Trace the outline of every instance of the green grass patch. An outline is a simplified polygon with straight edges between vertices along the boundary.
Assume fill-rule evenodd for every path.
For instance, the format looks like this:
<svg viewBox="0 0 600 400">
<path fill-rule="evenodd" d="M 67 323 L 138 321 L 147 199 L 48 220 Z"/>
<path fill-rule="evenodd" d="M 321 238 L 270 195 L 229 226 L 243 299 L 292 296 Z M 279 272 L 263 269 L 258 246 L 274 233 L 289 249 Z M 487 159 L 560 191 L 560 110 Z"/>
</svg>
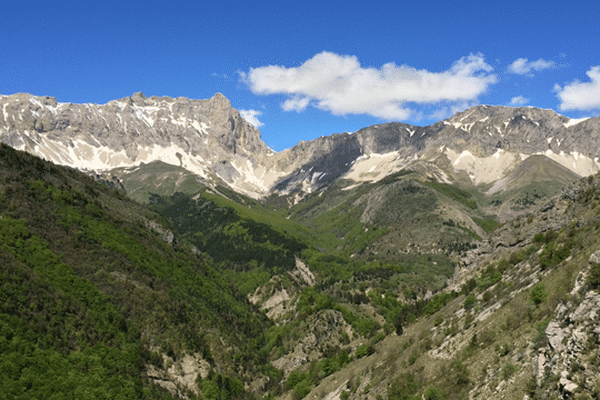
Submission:
<svg viewBox="0 0 600 400">
<path fill-rule="evenodd" d="M 449 197 L 455 200 L 469 208 L 475 210 L 479 207 L 477 203 L 472 197 L 474 197 L 467 191 L 463 190 L 456 186 L 438 182 L 427 181 L 422 183 Z"/>
<path fill-rule="evenodd" d="M 486 219 L 476 217 L 472 217 L 473 221 L 477 224 L 488 233 L 493 231 L 495 229 L 501 224 L 492 218 L 484 218 Z"/>
</svg>

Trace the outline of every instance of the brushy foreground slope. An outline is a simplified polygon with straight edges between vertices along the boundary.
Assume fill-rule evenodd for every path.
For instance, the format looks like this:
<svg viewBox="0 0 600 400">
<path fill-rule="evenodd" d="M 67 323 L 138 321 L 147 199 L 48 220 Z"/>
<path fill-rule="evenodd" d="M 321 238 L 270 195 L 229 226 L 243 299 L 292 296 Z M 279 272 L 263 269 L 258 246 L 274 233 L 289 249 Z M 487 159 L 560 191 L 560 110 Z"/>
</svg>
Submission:
<svg viewBox="0 0 600 400">
<path fill-rule="evenodd" d="M 258 379 L 270 370 L 258 351 L 263 345 L 264 331 L 271 323 L 249 303 L 245 297 L 213 268 L 212 262 L 178 243 L 161 217 L 73 170 L 56 166 L 1 144 L 0 151 L 0 390 L 6 398 L 168 398 L 170 394 L 152 383 L 160 383 L 169 369 L 184 359 L 196 364 L 193 380 L 197 373 L 208 382 L 216 381 L 224 397 L 245 396 L 242 381 Z M 179 393 L 176 386 L 171 393 Z"/>
</svg>

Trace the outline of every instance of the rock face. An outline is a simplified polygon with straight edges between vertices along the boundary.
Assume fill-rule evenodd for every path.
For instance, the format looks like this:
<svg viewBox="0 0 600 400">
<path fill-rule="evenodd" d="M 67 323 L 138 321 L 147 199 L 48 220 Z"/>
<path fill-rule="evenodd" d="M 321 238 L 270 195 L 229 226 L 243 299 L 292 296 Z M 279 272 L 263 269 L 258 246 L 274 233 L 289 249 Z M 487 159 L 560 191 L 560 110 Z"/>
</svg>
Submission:
<svg viewBox="0 0 600 400">
<path fill-rule="evenodd" d="M 22 94 L 1 97 L 0 140 L 15 148 L 27 151 L 59 164 L 90 170 L 108 170 L 118 167 L 128 167 L 159 160 L 185 168 L 207 179 L 219 177 L 242 192 L 247 190 L 256 191 L 264 190 L 253 173 L 261 170 L 257 160 L 274 154 L 261 139 L 259 131 L 243 119 L 220 92 L 208 100 L 191 100 L 186 98 L 154 97 L 147 98 L 140 92 L 129 97 L 113 101 L 103 105 L 59 103 L 52 97 L 38 97 Z"/>
<path fill-rule="evenodd" d="M 146 97 L 140 92 L 129 97 L 112 101 L 104 105 L 59 103 L 53 98 L 18 94 L 0 97 L 0 140 L 16 148 L 36 154 L 56 163 L 89 170 L 108 170 L 118 167 L 130 167 L 159 160 L 188 169 L 208 181 L 223 181 L 237 191 L 256 197 L 266 196 L 273 192 L 306 194 L 319 189 L 343 177 L 355 182 L 374 181 L 405 168 L 418 169 L 438 180 L 449 182 L 462 181 L 477 185 L 494 184 L 507 177 L 524 160 L 533 155 L 552 160 L 577 176 L 587 176 L 600 170 L 600 117 L 584 120 L 571 120 L 552 111 L 526 107 L 476 106 L 430 126 L 420 127 L 402 123 L 389 123 L 370 126 L 352 134 L 342 133 L 303 142 L 279 153 L 270 150 L 261 139 L 259 131 L 243 119 L 222 94 L 218 93 L 208 100 L 191 100 L 186 98 Z M 501 193 L 509 184 L 501 182 L 490 190 Z"/>
<path fill-rule="evenodd" d="M 598 319 L 600 307 L 600 295 L 594 291 L 589 291 L 585 293 L 577 285 L 571 294 L 576 298 L 580 296 L 584 298 L 576 308 L 574 304 L 558 305 L 556 312 L 557 319 L 550 322 L 545 332 L 548 338 L 549 343 L 547 348 L 543 349 L 543 361 L 540 373 L 549 373 L 560 376 L 559 384 L 560 389 L 567 398 L 576 392 L 579 386 L 574 380 L 584 383 L 587 390 L 593 391 L 598 383 L 597 374 L 597 369 L 594 365 L 593 349 L 600 340 L 600 328 L 598 328 Z M 566 315 L 562 311 L 574 308 L 575 309 Z M 592 257 L 599 257 L 595 253 Z"/>
<path fill-rule="evenodd" d="M 116 153 L 122 152 L 131 161 L 144 160 L 144 150 L 157 146 L 164 148 L 176 146 L 193 156 L 206 156 L 211 148 L 221 147 L 233 153 L 264 153 L 268 151 L 256 129 L 249 125 L 232 109 L 228 100 L 219 93 L 209 100 L 192 100 L 181 98 L 158 97 L 147 98 L 140 92 L 128 98 L 112 101 L 104 105 L 59 103 L 54 98 L 46 97 L 42 98 L 21 94 L 2 98 L 3 118 L 3 135 L 7 144 L 17 147 L 35 148 L 44 155 L 51 157 L 58 156 L 50 151 L 52 142 L 66 146 L 86 144 L 93 147 L 105 147 Z M 122 164 L 117 157 L 98 161 L 109 167 Z M 82 149 L 72 155 L 85 156 Z M 70 161 L 66 158 L 57 161 Z"/>
</svg>

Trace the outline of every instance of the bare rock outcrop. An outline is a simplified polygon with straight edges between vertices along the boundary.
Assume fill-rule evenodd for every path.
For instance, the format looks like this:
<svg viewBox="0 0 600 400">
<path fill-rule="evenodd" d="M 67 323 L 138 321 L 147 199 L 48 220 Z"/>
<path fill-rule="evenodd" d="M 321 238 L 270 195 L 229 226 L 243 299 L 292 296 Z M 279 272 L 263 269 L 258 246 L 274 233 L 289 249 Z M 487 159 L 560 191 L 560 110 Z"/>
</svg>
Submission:
<svg viewBox="0 0 600 400">
<path fill-rule="evenodd" d="M 585 389 L 590 391 L 595 389 L 600 381 L 596 359 L 600 356 L 597 344 L 600 343 L 600 294 L 592 290 L 587 290 L 583 280 L 585 276 L 585 270 L 579 275 L 577 281 L 581 283 L 575 286 L 572 293 L 573 299 L 567 304 L 559 304 L 555 313 L 556 319 L 550 322 L 545 332 L 548 339 L 548 346 L 542 350 L 539 357 L 540 363 L 540 377 L 545 373 L 559 376 L 559 386 L 565 398 L 570 398 L 583 383 Z M 600 250 L 591 255 L 590 262 L 596 263 L 600 256 Z M 579 304 L 573 303 L 579 298 Z"/>
</svg>

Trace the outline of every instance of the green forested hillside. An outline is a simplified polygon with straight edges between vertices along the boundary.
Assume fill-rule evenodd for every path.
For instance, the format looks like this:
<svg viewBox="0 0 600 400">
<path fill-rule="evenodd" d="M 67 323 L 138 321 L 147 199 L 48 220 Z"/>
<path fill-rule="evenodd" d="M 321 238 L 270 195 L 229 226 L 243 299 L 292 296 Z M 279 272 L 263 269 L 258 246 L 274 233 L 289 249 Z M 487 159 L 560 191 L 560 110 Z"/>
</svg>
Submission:
<svg viewBox="0 0 600 400">
<path fill-rule="evenodd" d="M 264 345 L 264 332 L 271 323 L 250 304 L 244 296 L 215 270 L 210 259 L 200 256 L 170 237 L 167 223 L 157 215 L 75 171 L 58 167 L 1 144 L 0 152 L 0 352 L 1 393 L 8 398 L 25 396 L 32 398 L 169 398 L 169 393 L 151 384 L 148 375 L 149 368 L 166 369 L 169 363 L 191 353 L 204 360 L 229 382 L 258 378 L 270 370 L 258 351 Z"/>
<path fill-rule="evenodd" d="M 181 193 L 177 193 L 166 199 L 155 196 L 153 206 L 163 215 L 172 221 L 175 229 L 189 239 L 203 251 L 207 253 L 216 261 L 229 261 L 234 264 L 242 265 L 251 260 L 255 260 L 270 271 L 276 268 L 284 269 L 294 267 L 294 254 L 298 254 L 307 246 L 305 242 L 279 231 L 267 223 L 257 221 L 249 217 L 239 215 L 234 208 L 218 204 L 212 199 L 201 196 L 191 197 Z"/>
</svg>

